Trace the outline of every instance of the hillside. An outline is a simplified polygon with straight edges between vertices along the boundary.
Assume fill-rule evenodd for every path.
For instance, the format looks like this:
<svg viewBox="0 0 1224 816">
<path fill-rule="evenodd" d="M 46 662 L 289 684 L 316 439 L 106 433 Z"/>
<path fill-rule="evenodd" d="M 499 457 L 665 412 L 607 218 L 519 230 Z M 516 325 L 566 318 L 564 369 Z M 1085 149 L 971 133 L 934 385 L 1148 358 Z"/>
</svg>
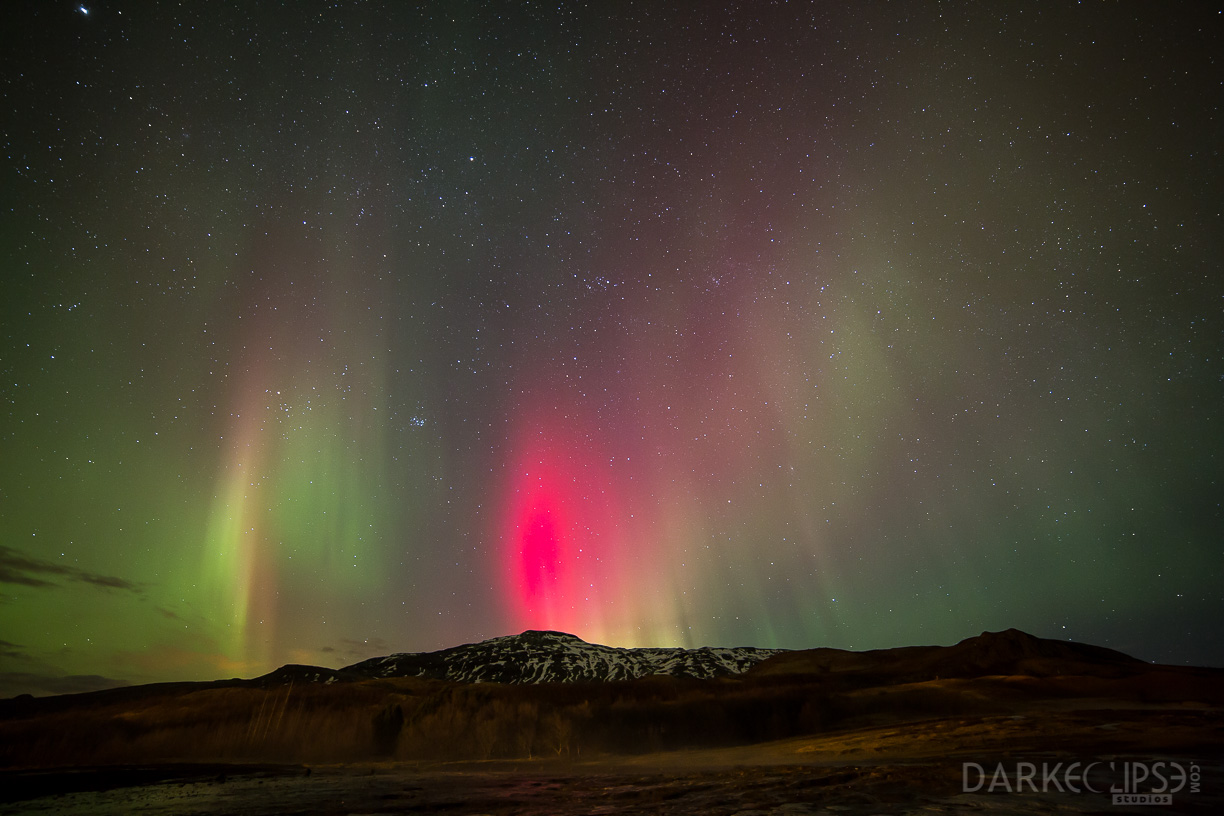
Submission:
<svg viewBox="0 0 1224 816">
<path fill-rule="evenodd" d="M 378 760 L 476 760 L 551 757 L 559 759 L 638 755 L 655 751 L 753 745 L 776 740 L 937 721 L 972 722 L 1082 711 L 1145 711 L 1163 706 L 1210 708 L 1224 703 L 1224 670 L 1155 666 L 1101 647 L 1041 639 L 1013 630 L 979 635 L 948 647 L 929 646 L 859 652 L 823 649 L 784 652 L 758 649 L 613 649 L 554 632 L 531 632 L 431 653 L 390 655 L 337 670 L 292 665 L 252 680 L 165 684 L 46 698 L 0 700 L 0 767 L 38 767 L 179 762 L 345 762 Z M 1097 740 L 1113 732 L 1088 732 Z"/>
</svg>

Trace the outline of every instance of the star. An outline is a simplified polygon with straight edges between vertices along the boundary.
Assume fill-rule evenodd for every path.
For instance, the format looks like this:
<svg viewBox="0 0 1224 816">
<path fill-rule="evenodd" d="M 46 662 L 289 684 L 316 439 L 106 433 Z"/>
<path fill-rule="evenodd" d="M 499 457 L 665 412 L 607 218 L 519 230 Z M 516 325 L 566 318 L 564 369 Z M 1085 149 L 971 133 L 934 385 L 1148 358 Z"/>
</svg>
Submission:
<svg viewBox="0 0 1224 816">
<path fill-rule="evenodd" d="M 279 8 L 227 0 L 215 26 L 190 3 L 135 15 L 82 2 L 53 6 L 92 24 L 47 26 L 39 4 L 8 4 L 26 17 L 0 29 L 0 52 L 25 80 L 5 90 L 10 164 L 2 261 L 19 276 L 0 301 L 0 497 L 0 664 L 0 697 L 63 688 L 63 677 L 148 681 L 263 674 L 286 662 L 322 662 L 369 637 L 411 652 L 530 629 L 560 629 L 603 644 L 879 647 L 945 642 L 1004 627 L 1115 646 L 1144 659 L 1222 664 L 1218 486 L 1224 481 L 1224 384 L 1214 346 L 1222 285 L 1202 270 L 1220 250 L 1211 82 L 1213 18 L 1197 4 L 1141 5 L 1103 30 L 1090 8 L 1030 21 L 969 12 L 953 19 L 888 5 L 754 4 L 751 11 L 649 16 L 567 3 L 565 16 L 523 12 L 473 13 L 458 23 L 389 2 L 376 32 L 356 4 L 333 4 L 286 30 Z"/>
</svg>

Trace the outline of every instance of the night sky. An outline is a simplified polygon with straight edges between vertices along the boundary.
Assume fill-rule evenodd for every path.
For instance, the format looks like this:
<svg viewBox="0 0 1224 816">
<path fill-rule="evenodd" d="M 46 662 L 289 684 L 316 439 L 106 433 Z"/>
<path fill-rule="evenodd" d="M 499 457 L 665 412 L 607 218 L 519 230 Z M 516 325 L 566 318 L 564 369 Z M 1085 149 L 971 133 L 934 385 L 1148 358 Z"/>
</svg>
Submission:
<svg viewBox="0 0 1224 816">
<path fill-rule="evenodd" d="M 1224 16 L 1210 3 L 300 3 L 133 3 L 9 3 L 0 26 L 0 695 L 53 693 L 140 682 L 258 675 L 287 662 L 339 666 L 389 652 L 430 650 L 533 628 L 560 629 L 606 645 L 834 647 L 858 649 L 944 643 L 1008 627 L 1117 648 L 1147 660 L 1224 666 Z"/>
</svg>

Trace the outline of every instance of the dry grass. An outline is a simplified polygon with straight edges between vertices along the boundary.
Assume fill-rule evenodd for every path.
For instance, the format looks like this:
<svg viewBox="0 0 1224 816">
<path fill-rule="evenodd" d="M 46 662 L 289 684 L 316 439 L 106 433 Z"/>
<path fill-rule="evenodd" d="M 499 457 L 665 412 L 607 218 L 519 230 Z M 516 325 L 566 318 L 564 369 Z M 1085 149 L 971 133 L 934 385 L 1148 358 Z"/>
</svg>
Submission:
<svg viewBox="0 0 1224 816">
<path fill-rule="evenodd" d="M 1012 718 L 1079 708 L 1137 709 L 1194 701 L 1205 707 L 1224 703 L 1224 691 L 1215 672 L 1171 671 L 1153 668 L 1127 677 L 986 677 L 899 683 L 845 673 L 784 671 L 706 682 L 659 677 L 619 683 L 544 685 L 459 684 L 410 678 L 321 685 L 189 684 L 14 703 L 8 700 L 0 711 L 0 766 L 42 767 L 181 762 L 232 762 L 339 763 L 387 759 L 401 761 L 548 758 L 563 760 L 750 745 L 798 737 L 817 737 L 882 728 L 906 729 L 912 723 L 1021 722 Z M 942 751 L 955 742 L 944 732 Z"/>
</svg>

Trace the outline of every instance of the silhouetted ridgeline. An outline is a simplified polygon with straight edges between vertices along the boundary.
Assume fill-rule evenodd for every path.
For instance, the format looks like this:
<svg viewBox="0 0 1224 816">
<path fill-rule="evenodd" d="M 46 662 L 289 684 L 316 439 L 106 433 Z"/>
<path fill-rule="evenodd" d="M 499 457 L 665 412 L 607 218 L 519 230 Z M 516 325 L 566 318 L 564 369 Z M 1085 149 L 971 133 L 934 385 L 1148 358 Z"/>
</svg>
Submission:
<svg viewBox="0 0 1224 816">
<path fill-rule="evenodd" d="M 373 759 L 472 759 L 636 753 L 677 748 L 745 744 L 868 724 L 1002 713 L 1048 698 L 1108 697 L 1132 700 L 1224 702 L 1224 670 L 1152 666 L 1108 649 L 1038 639 L 1013 630 L 969 639 L 951 647 L 919 647 L 858 653 L 824 649 L 780 653 L 745 671 L 704 680 L 660 674 L 622 681 L 527 684 L 469 683 L 418 677 L 365 677 L 358 673 L 289 665 L 255 680 L 155 685 L 60 697 L 0 700 L 0 764 L 11 767 L 168 762 L 340 762 Z"/>
</svg>

